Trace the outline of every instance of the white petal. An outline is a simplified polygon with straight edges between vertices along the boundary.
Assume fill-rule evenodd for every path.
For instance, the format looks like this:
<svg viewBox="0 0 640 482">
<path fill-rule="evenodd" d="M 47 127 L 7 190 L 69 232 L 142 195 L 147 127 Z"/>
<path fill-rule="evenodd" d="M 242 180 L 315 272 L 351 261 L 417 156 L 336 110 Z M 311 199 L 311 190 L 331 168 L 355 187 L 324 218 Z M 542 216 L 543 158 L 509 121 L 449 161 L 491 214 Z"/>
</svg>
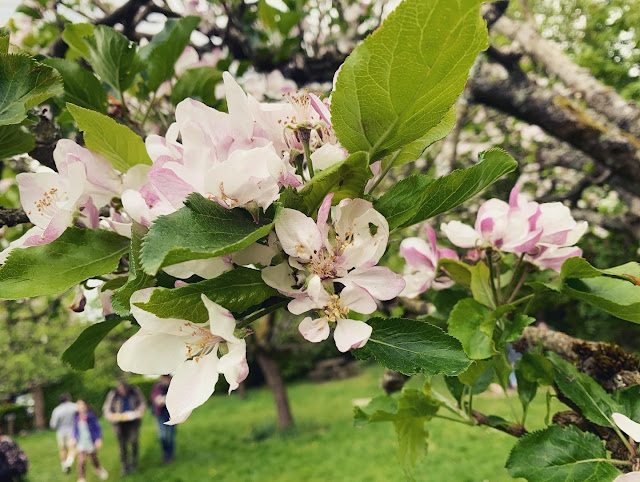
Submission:
<svg viewBox="0 0 640 482">
<path fill-rule="evenodd" d="M 120 368 L 124 371 L 145 375 L 160 375 L 172 373 L 187 359 L 187 347 L 185 343 L 190 338 L 170 335 L 165 333 L 157 333 L 141 329 L 123 344 L 117 355 L 117 361 Z"/>
<path fill-rule="evenodd" d="M 337 347 L 341 352 L 345 352 L 353 348 L 359 348 L 365 345 L 371 335 L 372 329 L 369 325 L 361 321 L 348 319 L 339 319 L 337 322 L 337 326 L 334 332 L 334 339 Z"/>
<path fill-rule="evenodd" d="M 189 360 L 183 363 L 176 371 L 172 379 L 167 394 L 166 403 L 172 422 L 184 421 L 191 411 L 206 402 L 214 392 L 219 374 L 217 370 L 218 360 L 216 354 L 213 352 L 201 358 Z"/>
<path fill-rule="evenodd" d="M 381 300 L 390 300 L 396 297 L 404 288 L 406 283 L 401 275 L 395 273 L 387 267 L 381 266 L 375 266 L 367 268 L 357 268 L 341 278 L 335 280 L 347 286 L 352 282 L 369 292 L 375 298 Z"/>
<path fill-rule="evenodd" d="M 462 248 L 473 248 L 482 240 L 474 228 L 458 221 L 451 221 L 450 223 L 441 223 L 441 230 L 450 241 L 455 245 Z"/>
<path fill-rule="evenodd" d="M 196 275 L 206 279 L 212 279 L 233 268 L 227 257 L 217 257 L 213 258 L 192 260 L 161 268 L 171 276 L 182 279 L 186 279 Z"/>
<path fill-rule="evenodd" d="M 344 149 L 333 144 L 324 144 L 310 155 L 313 164 L 314 170 L 321 170 L 326 169 L 344 160 L 346 157 Z"/>
<path fill-rule="evenodd" d="M 640 442 L 640 424 L 632 420 L 626 416 L 620 413 L 613 413 L 612 417 L 617 426 L 625 433 L 631 437 L 635 442 Z"/>
<path fill-rule="evenodd" d="M 312 317 L 305 317 L 299 325 L 299 332 L 305 339 L 311 342 L 319 342 L 327 339 L 330 333 L 330 329 L 326 317 L 315 319 L 310 318 Z"/>
<path fill-rule="evenodd" d="M 354 284 L 345 287 L 340 294 L 342 305 L 358 313 L 367 314 L 373 313 L 377 309 L 377 305 L 372 295 L 366 290 Z"/>
<path fill-rule="evenodd" d="M 241 341 L 235 337 L 234 332 L 236 324 L 234 317 L 228 310 L 207 298 L 203 293 L 200 297 L 204 303 L 209 315 L 209 328 L 212 334 L 219 336 L 225 340 L 237 342 Z"/>
<path fill-rule="evenodd" d="M 286 208 L 276 223 L 275 227 L 276 233 L 284 251 L 291 256 L 307 261 L 312 257 L 315 251 L 319 251 L 323 245 L 322 237 L 313 219 L 296 210 Z"/>
<path fill-rule="evenodd" d="M 286 261 L 274 266 L 268 266 L 261 271 L 262 278 L 265 283 L 285 295 L 291 297 L 298 295 L 300 291 L 297 287 L 296 279 L 294 277 L 292 270 Z"/>
<path fill-rule="evenodd" d="M 218 371 L 225 376 L 225 378 L 229 385 L 229 393 L 238 388 L 239 384 L 247 377 L 249 370 L 248 364 L 246 358 L 246 341 L 241 339 L 239 343 L 232 343 L 228 344 L 229 352 L 220 358 L 218 365 Z"/>
<path fill-rule="evenodd" d="M 183 320 L 170 318 L 161 318 L 136 306 L 137 303 L 144 303 L 148 302 L 153 292 L 157 288 L 147 288 L 138 291 L 133 294 L 130 299 L 131 308 L 131 312 L 138 323 L 142 328 L 148 331 L 157 333 L 159 332 L 179 336 L 184 336 L 180 329 L 187 321 Z"/>
</svg>

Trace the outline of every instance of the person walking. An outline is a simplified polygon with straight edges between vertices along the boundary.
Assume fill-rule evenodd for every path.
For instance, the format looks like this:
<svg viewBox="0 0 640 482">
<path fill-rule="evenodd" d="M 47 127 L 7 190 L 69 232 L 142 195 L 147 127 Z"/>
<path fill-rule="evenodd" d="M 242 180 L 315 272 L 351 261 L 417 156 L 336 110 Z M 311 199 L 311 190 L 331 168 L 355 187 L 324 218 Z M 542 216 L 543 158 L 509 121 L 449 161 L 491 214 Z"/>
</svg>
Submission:
<svg viewBox="0 0 640 482">
<path fill-rule="evenodd" d="M 176 425 L 166 425 L 165 423 L 169 421 L 170 416 L 166 406 L 166 397 L 171 379 L 170 375 L 163 375 L 159 381 L 153 386 L 150 395 L 153 413 L 157 420 L 159 441 L 161 446 L 164 463 L 170 463 L 174 461 L 175 445 L 175 441 Z"/>
<path fill-rule="evenodd" d="M 132 386 L 121 380 L 117 387 L 109 392 L 103 406 L 103 415 L 112 425 L 119 443 L 120 455 L 123 476 L 134 472 L 137 468 L 139 431 L 142 417 L 146 409 L 146 400 L 138 387 Z M 131 456 L 129 457 L 129 447 Z"/>
<path fill-rule="evenodd" d="M 106 480 L 108 477 L 108 473 L 105 468 L 101 467 L 98 459 L 97 452 L 102 446 L 102 431 L 96 415 L 93 409 L 82 399 L 78 399 L 76 403 L 77 407 L 77 412 L 74 416 L 73 423 L 73 440 L 78 460 L 78 482 L 86 482 L 86 473 L 87 455 L 91 458 L 92 463 L 100 480 Z"/>
<path fill-rule="evenodd" d="M 63 473 L 70 473 L 74 461 L 75 453 L 72 442 L 72 435 L 74 419 L 77 409 L 76 404 L 72 402 L 70 394 L 62 394 L 59 399 L 61 403 L 53 410 L 50 421 L 50 428 L 56 431 L 56 438 L 61 466 Z"/>
</svg>

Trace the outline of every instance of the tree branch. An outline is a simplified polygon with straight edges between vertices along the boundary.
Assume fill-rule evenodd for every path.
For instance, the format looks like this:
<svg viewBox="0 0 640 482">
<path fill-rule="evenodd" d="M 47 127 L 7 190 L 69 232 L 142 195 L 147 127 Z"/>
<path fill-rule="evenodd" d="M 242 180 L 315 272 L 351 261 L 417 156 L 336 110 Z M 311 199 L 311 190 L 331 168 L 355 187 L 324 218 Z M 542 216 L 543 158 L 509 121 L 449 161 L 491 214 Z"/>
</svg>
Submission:
<svg viewBox="0 0 640 482">
<path fill-rule="evenodd" d="M 30 221 L 23 209 L 15 208 L 5 208 L 0 206 L 0 228 L 5 226 L 10 227 L 16 226 L 16 225 L 29 223 Z"/>
</svg>

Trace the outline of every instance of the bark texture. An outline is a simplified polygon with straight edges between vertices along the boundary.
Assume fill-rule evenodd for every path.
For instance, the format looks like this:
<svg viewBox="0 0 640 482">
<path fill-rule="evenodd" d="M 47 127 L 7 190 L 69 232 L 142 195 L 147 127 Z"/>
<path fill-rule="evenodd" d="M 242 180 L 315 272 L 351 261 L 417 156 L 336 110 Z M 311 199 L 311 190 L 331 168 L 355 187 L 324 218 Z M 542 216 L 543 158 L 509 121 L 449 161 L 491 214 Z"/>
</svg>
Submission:
<svg viewBox="0 0 640 482">
<path fill-rule="evenodd" d="M 273 394 L 277 412 L 279 431 L 284 431 L 293 426 L 294 422 L 290 406 L 286 388 L 277 363 L 274 359 L 265 352 L 258 350 L 256 356 L 258 363 Z"/>
</svg>

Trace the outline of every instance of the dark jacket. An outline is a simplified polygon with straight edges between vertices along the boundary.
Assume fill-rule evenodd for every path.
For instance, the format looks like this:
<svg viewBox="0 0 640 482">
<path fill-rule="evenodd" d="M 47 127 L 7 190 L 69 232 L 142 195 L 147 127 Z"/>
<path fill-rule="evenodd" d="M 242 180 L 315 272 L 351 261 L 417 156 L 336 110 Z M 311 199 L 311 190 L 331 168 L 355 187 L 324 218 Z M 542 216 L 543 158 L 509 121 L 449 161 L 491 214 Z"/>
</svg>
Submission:
<svg viewBox="0 0 640 482">
<path fill-rule="evenodd" d="M 103 414 L 106 419 L 115 423 L 119 423 L 117 420 L 114 422 L 118 415 L 123 413 L 126 411 L 124 405 L 124 397 L 118 393 L 117 389 L 112 389 L 108 394 L 103 407 Z M 128 399 L 129 410 L 135 414 L 135 418 L 132 420 L 138 420 L 142 418 L 146 409 L 146 401 L 143 394 L 138 387 L 131 386 L 129 392 L 126 396 Z"/>
<path fill-rule="evenodd" d="M 152 388 L 150 396 L 154 415 L 158 417 L 169 419 L 168 412 L 166 407 L 166 403 L 156 404 L 156 398 L 160 396 L 166 397 L 168 390 L 168 386 L 163 385 L 161 382 L 157 382 Z"/>
<path fill-rule="evenodd" d="M 100 425 L 96 416 L 93 412 L 89 411 L 87 414 L 87 423 L 93 443 L 95 443 L 97 439 L 102 439 L 102 431 Z M 78 426 L 79 422 L 79 415 L 77 412 L 74 417 L 73 424 L 73 428 L 72 437 L 76 440 L 78 440 L 79 434 Z"/>
</svg>

